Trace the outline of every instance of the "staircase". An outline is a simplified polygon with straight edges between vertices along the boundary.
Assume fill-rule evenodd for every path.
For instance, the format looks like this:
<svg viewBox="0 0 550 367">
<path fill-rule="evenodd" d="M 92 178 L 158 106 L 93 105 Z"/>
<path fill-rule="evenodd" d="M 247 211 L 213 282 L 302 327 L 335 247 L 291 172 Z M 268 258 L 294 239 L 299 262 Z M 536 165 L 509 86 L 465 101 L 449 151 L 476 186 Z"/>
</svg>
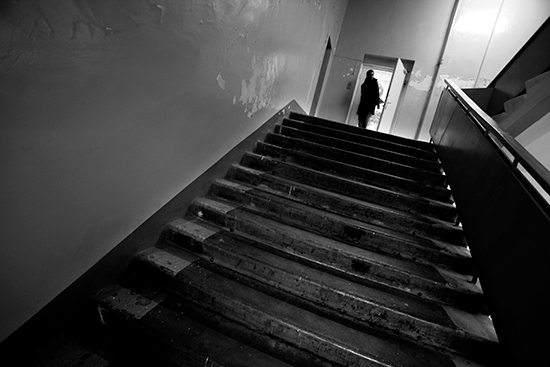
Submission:
<svg viewBox="0 0 550 367">
<path fill-rule="evenodd" d="M 453 199 L 432 145 L 303 115 L 292 113 L 227 172 L 225 178 L 214 181 L 207 196 L 195 199 L 187 213 L 167 224 L 158 244 L 138 254 L 120 282 L 102 291 L 90 306 L 88 323 L 47 345 L 37 355 L 43 366 L 67 365 L 69 360 L 96 366 L 136 363 L 172 366 L 457 366 L 492 366 L 496 360 L 499 345 L 478 284 L 470 284 L 474 266 L 460 226 L 455 226 L 457 215 Z"/>
<path fill-rule="evenodd" d="M 504 112 L 494 116 L 493 119 L 498 122 L 503 129 L 515 138 L 544 116 L 550 112 L 550 71 L 547 71 L 525 82 L 525 93 L 511 99 L 504 103 Z"/>
</svg>

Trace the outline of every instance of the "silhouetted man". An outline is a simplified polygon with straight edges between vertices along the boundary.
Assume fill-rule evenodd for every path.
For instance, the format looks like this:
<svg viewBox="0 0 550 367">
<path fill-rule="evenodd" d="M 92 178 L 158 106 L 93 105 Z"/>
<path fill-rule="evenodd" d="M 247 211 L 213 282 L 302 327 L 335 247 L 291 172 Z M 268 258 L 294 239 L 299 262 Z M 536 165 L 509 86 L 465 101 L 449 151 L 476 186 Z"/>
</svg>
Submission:
<svg viewBox="0 0 550 367">
<path fill-rule="evenodd" d="M 372 69 L 367 71 L 365 80 L 361 86 L 361 97 L 359 105 L 357 112 L 358 117 L 359 127 L 366 129 L 367 123 L 370 118 L 375 112 L 375 107 L 379 109 L 380 97 L 379 85 L 376 78 L 374 78 L 374 72 Z"/>
</svg>

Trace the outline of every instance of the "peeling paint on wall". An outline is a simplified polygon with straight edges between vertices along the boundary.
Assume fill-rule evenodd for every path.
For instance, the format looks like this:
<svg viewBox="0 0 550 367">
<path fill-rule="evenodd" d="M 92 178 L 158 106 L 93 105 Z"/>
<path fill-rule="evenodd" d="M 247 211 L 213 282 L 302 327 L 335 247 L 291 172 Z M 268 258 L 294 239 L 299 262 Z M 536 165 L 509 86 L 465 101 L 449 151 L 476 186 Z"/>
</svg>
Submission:
<svg viewBox="0 0 550 367">
<path fill-rule="evenodd" d="M 225 83 L 226 83 L 222 76 L 220 75 L 222 74 L 218 74 L 218 75 L 216 79 L 220 88 L 223 90 L 225 90 Z"/>
<path fill-rule="evenodd" d="M 245 112 L 249 118 L 255 113 L 261 109 L 270 106 L 274 100 L 273 87 L 280 70 L 284 67 L 284 57 L 276 55 L 264 58 L 264 61 L 259 61 L 256 56 L 252 58 L 252 66 L 253 74 L 248 83 L 244 78 L 241 82 L 241 95 L 239 100 L 245 107 Z"/>
<path fill-rule="evenodd" d="M 445 88 L 446 84 L 445 85 L 445 80 L 448 79 L 452 80 L 455 83 L 461 88 L 473 88 L 475 84 L 475 80 L 476 79 L 472 78 L 463 79 L 455 75 L 452 76 L 447 74 L 440 74 L 439 76 L 439 80 L 436 86 L 438 88 Z"/>
<path fill-rule="evenodd" d="M 241 23 L 245 27 L 258 24 L 261 20 L 263 16 L 269 9 L 271 0 L 215 0 L 211 6 L 218 23 L 229 24 L 237 24 Z"/>
<path fill-rule="evenodd" d="M 412 77 L 409 83 L 409 86 L 414 89 L 420 91 L 427 92 L 431 89 L 433 77 L 430 75 L 422 76 L 422 72 L 418 69 L 416 72 L 412 74 Z"/>
</svg>

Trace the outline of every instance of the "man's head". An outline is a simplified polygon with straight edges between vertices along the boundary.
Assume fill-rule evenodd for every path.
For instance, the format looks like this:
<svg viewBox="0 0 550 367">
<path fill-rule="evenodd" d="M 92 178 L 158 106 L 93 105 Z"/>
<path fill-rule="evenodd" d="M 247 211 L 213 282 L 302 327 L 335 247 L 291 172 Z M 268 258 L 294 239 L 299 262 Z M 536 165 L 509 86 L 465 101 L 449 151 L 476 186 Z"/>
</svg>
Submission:
<svg viewBox="0 0 550 367">
<path fill-rule="evenodd" d="M 372 79 L 374 75 L 374 71 L 371 69 L 369 70 L 368 70 L 366 75 L 368 80 L 371 80 Z"/>
</svg>

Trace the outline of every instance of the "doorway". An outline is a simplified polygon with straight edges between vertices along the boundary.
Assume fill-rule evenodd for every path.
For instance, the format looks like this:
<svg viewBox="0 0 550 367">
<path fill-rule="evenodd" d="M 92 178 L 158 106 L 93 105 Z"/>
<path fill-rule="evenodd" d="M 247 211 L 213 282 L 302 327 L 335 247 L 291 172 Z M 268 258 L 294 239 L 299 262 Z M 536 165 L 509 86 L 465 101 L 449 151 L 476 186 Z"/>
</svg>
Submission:
<svg viewBox="0 0 550 367">
<path fill-rule="evenodd" d="M 369 120 L 367 124 L 367 129 L 387 133 L 393 133 L 398 115 L 400 105 L 405 93 L 414 61 L 397 58 L 390 58 L 372 55 L 365 55 L 364 59 L 361 65 L 355 86 L 352 99 L 346 120 L 346 124 L 357 126 L 357 117 L 356 112 L 361 98 L 360 87 L 366 77 L 366 72 L 371 68 L 374 72 L 374 76 L 378 81 L 381 88 L 381 99 L 385 102 L 380 104 L 380 109 L 375 109 L 375 113 Z"/>
<path fill-rule="evenodd" d="M 331 61 L 332 52 L 332 48 L 330 35 L 327 40 L 325 51 L 323 58 L 318 80 L 315 91 L 309 115 L 316 116 L 317 108 L 323 94 L 327 75 L 327 71 L 329 70 Z"/>
</svg>

